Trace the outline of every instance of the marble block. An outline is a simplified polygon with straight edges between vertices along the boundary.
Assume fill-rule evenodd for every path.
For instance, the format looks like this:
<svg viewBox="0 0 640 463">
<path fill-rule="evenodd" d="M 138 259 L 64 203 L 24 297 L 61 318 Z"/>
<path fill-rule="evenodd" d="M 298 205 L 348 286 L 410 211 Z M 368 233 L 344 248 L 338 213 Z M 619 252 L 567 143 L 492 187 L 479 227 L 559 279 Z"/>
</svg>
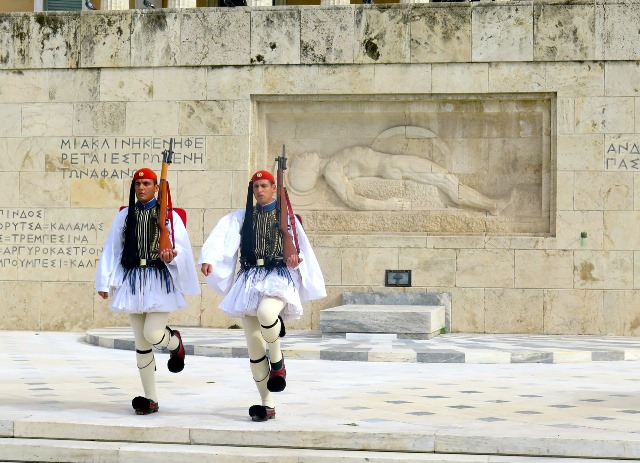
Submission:
<svg viewBox="0 0 640 463">
<path fill-rule="evenodd" d="M 348 333 L 395 333 L 399 339 L 428 339 L 438 335 L 440 331 L 445 325 L 445 306 L 389 305 L 364 305 L 350 304 L 323 310 L 320 314 L 320 328 L 324 336 L 346 335 Z"/>
<path fill-rule="evenodd" d="M 428 292 L 380 292 L 370 291 L 366 292 L 362 291 L 345 291 L 342 297 L 342 304 L 376 304 L 399 305 L 437 306 L 441 305 L 445 307 L 445 328 L 447 333 L 452 332 L 451 319 L 451 294 L 447 292 L 432 291 Z"/>
</svg>

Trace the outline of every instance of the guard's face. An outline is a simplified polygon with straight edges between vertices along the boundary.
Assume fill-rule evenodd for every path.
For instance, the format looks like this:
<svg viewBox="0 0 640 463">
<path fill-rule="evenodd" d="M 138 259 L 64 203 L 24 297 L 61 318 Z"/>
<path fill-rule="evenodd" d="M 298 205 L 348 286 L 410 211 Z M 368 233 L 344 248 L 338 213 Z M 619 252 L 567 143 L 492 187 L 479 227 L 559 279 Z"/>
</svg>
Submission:
<svg viewBox="0 0 640 463">
<path fill-rule="evenodd" d="M 135 189 L 136 199 L 142 203 L 146 203 L 153 199 L 155 195 L 159 188 L 158 184 L 152 180 L 146 179 L 135 180 Z"/>
<path fill-rule="evenodd" d="M 270 181 L 265 179 L 260 180 L 253 181 L 253 194 L 256 201 L 259 205 L 264 206 L 270 203 L 273 199 L 276 189 L 276 185 Z"/>
</svg>

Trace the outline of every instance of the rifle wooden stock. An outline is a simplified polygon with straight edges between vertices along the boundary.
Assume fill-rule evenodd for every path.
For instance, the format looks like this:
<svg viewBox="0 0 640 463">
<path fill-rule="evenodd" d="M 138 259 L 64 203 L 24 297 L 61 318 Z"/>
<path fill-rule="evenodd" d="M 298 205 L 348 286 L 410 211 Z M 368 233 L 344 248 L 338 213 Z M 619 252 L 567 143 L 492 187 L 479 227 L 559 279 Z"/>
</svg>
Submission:
<svg viewBox="0 0 640 463">
<path fill-rule="evenodd" d="M 278 169 L 276 175 L 276 183 L 277 187 L 276 191 L 279 225 L 282 237 L 283 258 L 286 260 L 292 255 L 298 255 L 298 250 L 288 226 L 289 220 L 289 212 L 290 206 L 288 202 L 288 197 L 284 183 L 284 171 L 286 168 L 286 158 L 284 155 L 284 146 L 282 157 L 277 158 L 278 164 Z M 295 225 L 293 216 L 291 218 L 292 222 L 291 226 L 294 227 Z"/>
<path fill-rule="evenodd" d="M 171 158 L 173 153 L 172 148 L 173 139 L 171 139 L 169 150 L 165 150 L 163 153 L 163 160 L 158 192 L 160 208 L 158 217 L 159 237 L 159 251 L 174 249 L 170 237 L 170 231 L 167 226 L 168 208 L 169 207 L 168 202 L 169 185 L 167 179 L 168 168 L 170 163 L 172 162 Z"/>
</svg>

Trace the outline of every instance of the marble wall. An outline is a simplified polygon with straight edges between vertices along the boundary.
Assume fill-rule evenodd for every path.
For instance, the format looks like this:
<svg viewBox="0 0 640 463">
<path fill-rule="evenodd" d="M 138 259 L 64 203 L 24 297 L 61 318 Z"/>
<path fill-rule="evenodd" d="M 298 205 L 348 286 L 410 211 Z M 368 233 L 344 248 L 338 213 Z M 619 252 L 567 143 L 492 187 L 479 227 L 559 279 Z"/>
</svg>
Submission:
<svg viewBox="0 0 640 463">
<path fill-rule="evenodd" d="M 196 255 L 211 228 L 224 213 L 243 206 L 248 178 L 254 169 L 269 167 L 284 143 L 299 174 L 289 179 L 327 280 L 328 298 L 308 304 L 304 317 L 291 328 L 319 328 L 319 310 L 341 304 L 342 291 L 384 291 L 384 269 L 412 269 L 412 287 L 399 291 L 446 291 L 452 294 L 452 328 L 459 332 L 640 335 L 640 239 L 635 231 L 640 222 L 640 186 L 635 188 L 640 158 L 640 44 L 631 38 L 640 21 L 640 1 L 570 0 L 461 3 L 97 11 L 66 13 L 0 14 L 0 285 L 3 291 L 1 329 L 75 330 L 126 323 L 126 318 L 113 316 L 93 289 L 93 276 L 103 241 L 118 207 L 126 202 L 129 174 L 142 165 L 158 168 L 164 140 L 177 139 L 176 159 L 169 172 L 175 202 L 189 211 L 188 227 Z M 326 175 L 316 187 L 312 158 L 298 158 L 305 152 L 316 152 L 326 170 L 327 160 L 372 159 L 380 154 L 418 156 L 417 165 L 436 165 L 432 171 L 457 178 L 458 194 L 443 194 L 445 186 L 421 185 L 419 180 L 387 178 L 360 170 L 350 179 L 359 195 L 383 201 L 398 197 L 399 210 L 364 209 L 341 193 Z M 215 308 L 220 298 L 204 288 L 203 295 L 189 299 L 190 308 L 174 315 L 174 324 L 226 327 L 234 323 Z M 510 203 L 498 211 L 456 203 L 452 199 L 473 195 L 467 188 L 493 199 L 508 197 Z M 460 107 L 455 117 L 445 118 L 450 106 Z"/>
</svg>

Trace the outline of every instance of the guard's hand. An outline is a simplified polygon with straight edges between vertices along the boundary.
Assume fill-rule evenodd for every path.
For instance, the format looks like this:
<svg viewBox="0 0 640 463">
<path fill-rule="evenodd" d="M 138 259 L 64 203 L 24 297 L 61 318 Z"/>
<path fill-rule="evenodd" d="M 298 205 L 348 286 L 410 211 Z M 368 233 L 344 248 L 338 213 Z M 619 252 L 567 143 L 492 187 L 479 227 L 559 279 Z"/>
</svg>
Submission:
<svg viewBox="0 0 640 463">
<path fill-rule="evenodd" d="M 209 276 L 212 272 L 212 265 L 207 263 L 203 263 L 201 267 L 201 271 L 204 276 Z"/>
<path fill-rule="evenodd" d="M 98 295 L 103 299 L 107 299 L 108 297 L 108 292 L 102 291 L 97 291 Z"/>
<path fill-rule="evenodd" d="M 160 251 L 160 258 L 163 262 L 168 263 L 172 262 L 175 256 L 177 256 L 178 252 L 174 249 L 167 249 Z"/>
<path fill-rule="evenodd" d="M 296 267 L 303 261 L 303 258 L 296 254 L 293 254 L 287 258 L 286 263 L 287 267 L 295 268 Z"/>
</svg>

